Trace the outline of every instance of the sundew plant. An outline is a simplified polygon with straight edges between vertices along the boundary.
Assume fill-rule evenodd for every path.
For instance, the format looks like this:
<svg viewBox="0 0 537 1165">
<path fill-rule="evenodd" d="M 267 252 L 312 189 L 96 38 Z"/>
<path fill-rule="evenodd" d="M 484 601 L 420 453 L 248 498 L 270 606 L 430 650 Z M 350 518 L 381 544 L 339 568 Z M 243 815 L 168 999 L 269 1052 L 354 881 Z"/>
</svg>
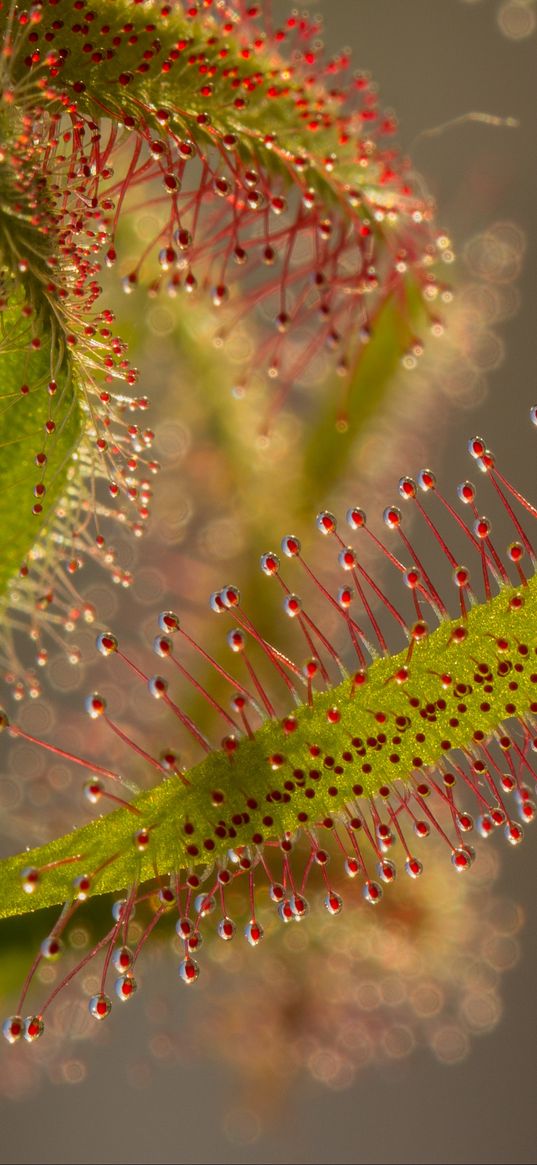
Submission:
<svg viewBox="0 0 537 1165">
<path fill-rule="evenodd" d="M 98 982 L 86 1001 L 93 1020 L 102 1021 L 135 995 L 143 963 L 159 934 L 174 935 L 179 980 L 193 986 L 203 972 L 202 942 L 257 946 L 264 940 L 267 903 L 283 929 L 320 911 L 337 917 L 358 897 L 382 913 L 396 880 L 426 880 L 428 846 L 445 854 L 446 878 L 471 877 L 485 839 L 497 832 L 516 847 L 533 818 L 537 703 L 537 600 L 532 528 L 537 508 L 517 487 L 517 466 L 499 466 L 485 436 L 470 434 L 468 477 L 448 497 L 428 466 L 401 480 L 378 525 L 353 495 L 353 453 L 369 420 L 392 408 L 389 390 L 401 361 L 409 368 L 442 330 L 452 250 L 422 184 L 394 143 L 396 117 L 382 109 L 374 83 L 347 58 L 323 54 L 319 21 L 297 11 L 278 22 L 268 3 L 45 0 L 28 8 L 5 2 L 0 10 L 3 133 L 0 159 L 2 524 L 5 546 L 0 569 L 4 687 L 3 733 L 83 769 L 83 790 L 94 819 L 1 861 L 0 917 L 24 916 L 35 943 L 3 1030 L 8 1044 L 44 1038 L 60 994 L 80 990 L 90 968 Z M 158 470 L 148 401 L 131 357 L 151 304 L 170 312 L 185 374 L 165 405 L 179 419 L 194 409 L 210 418 L 216 457 L 225 454 L 223 486 L 242 495 L 248 558 L 259 563 L 255 579 L 213 579 L 204 628 L 177 609 L 154 610 L 153 645 L 127 646 L 84 595 L 84 571 L 94 564 L 109 585 L 127 586 L 132 578 L 114 549 L 115 530 L 143 545 Z M 138 687 L 160 710 L 150 729 L 126 723 L 97 685 L 84 702 L 90 728 L 84 750 L 72 751 L 59 728 L 40 740 L 20 722 L 21 701 L 40 698 L 38 670 L 55 650 L 78 662 L 72 631 L 94 624 L 102 687 Z M 287 428 L 301 439 L 292 460 L 302 463 L 302 497 L 292 498 L 298 476 L 266 473 L 260 501 L 255 464 Z M 76 953 L 68 936 L 87 911 L 92 919 L 87 947 Z M 248 514 L 251 492 L 266 512 L 264 545 Z M 123 337 L 119 288 L 132 302 L 130 349 Z M 343 480 L 348 497 L 339 514 L 323 507 L 322 490 L 334 497 Z M 313 519 L 319 541 L 307 541 Z"/>
</svg>

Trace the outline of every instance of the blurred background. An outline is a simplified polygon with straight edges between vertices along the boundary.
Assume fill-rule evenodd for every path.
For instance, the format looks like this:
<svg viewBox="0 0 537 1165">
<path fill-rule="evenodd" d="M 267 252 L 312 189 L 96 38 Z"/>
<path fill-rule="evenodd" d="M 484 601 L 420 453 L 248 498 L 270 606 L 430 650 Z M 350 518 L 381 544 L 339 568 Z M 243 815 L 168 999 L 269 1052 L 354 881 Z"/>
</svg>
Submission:
<svg viewBox="0 0 537 1165">
<path fill-rule="evenodd" d="M 356 908 L 331 921 L 316 912 L 300 927 L 269 935 L 260 950 L 204 951 L 203 975 L 192 994 L 177 983 L 176 958 L 167 947 L 148 954 L 138 997 L 102 1027 L 91 1023 L 76 989 L 58 1008 L 46 1037 L 36 1046 L 2 1050 L 0 1080 L 1 1159 L 22 1162 L 430 1162 L 534 1162 L 536 1151 L 534 1120 L 536 918 L 531 831 L 524 846 L 515 851 L 487 850 L 463 885 L 432 846 L 423 883 L 398 887 L 378 913 Z M 140 661 L 154 634 L 156 611 L 169 606 L 187 613 L 189 626 L 206 644 L 212 629 L 205 596 L 228 580 L 238 583 L 271 632 L 257 560 L 292 523 L 306 540 L 317 508 L 358 503 L 376 511 L 393 498 L 399 476 L 431 462 L 448 489 L 470 473 L 465 439 L 482 432 L 517 485 L 535 498 L 535 436 L 526 420 L 536 396 L 535 130 L 537 6 L 527 0 L 322 0 L 327 51 L 350 45 L 355 65 L 374 74 L 384 104 L 399 115 L 399 142 L 438 204 L 438 220 L 458 259 L 448 273 L 457 293 L 444 305 L 445 335 L 427 340 L 423 357 L 407 353 L 383 414 L 372 421 L 338 473 L 322 483 L 297 471 L 297 452 L 304 440 L 305 411 L 300 394 L 287 404 L 268 443 L 255 430 L 256 400 L 235 401 L 221 387 L 224 357 L 205 342 L 205 317 L 180 322 L 172 305 L 155 299 L 141 317 L 118 295 L 117 314 L 154 407 L 150 416 L 163 473 L 155 481 L 154 517 L 147 539 L 118 544 L 122 567 L 134 573 L 135 584 L 125 593 L 97 574 L 85 583 L 85 597 Z M 78 722 L 83 697 L 94 685 L 113 701 L 115 715 L 143 728 L 150 743 L 161 738 L 160 712 L 133 683 L 120 688 L 94 659 L 94 630 L 78 634 L 83 663 L 76 669 L 55 655 L 45 672 L 43 701 L 21 703 L 18 719 L 28 730 L 53 737 L 59 723 L 65 745 L 88 752 L 86 721 Z M 8 848 L 32 845 L 84 818 L 79 777 L 20 743 L 10 750 L 1 794 Z M 205 349 L 204 400 L 197 392 L 200 335 Z M 250 342 L 246 334 L 224 359 L 238 362 Z M 114 747 L 95 730 L 95 747 L 115 761 Z M 152 229 L 142 215 L 133 229 L 142 240 Z M 124 238 L 124 271 L 136 239 Z M 274 11 L 287 15 L 292 6 L 283 0 Z"/>
</svg>

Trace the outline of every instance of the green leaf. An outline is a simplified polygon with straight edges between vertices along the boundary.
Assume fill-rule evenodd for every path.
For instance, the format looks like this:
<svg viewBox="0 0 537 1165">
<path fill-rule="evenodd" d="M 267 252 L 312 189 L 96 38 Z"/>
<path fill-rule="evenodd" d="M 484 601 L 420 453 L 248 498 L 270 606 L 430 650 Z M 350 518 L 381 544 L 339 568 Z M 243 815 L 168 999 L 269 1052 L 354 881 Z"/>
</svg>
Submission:
<svg viewBox="0 0 537 1165">
<path fill-rule="evenodd" d="M 53 334 L 44 327 L 32 326 L 22 312 L 25 302 L 24 294 L 19 290 L 0 314 L 0 527 L 2 531 L 3 548 L 0 564 L 0 594 L 25 560 L 67 483 L 73 453 L 78 444 L 83 426 L 81 411 L 68 356 L 59 354 Z M 36 465 L 36 456 L 45 452 L 47 459 L 45 466 Z M 57 387 L 52 397 L 47 390 L 52 379 Z M 48 434 L 44 426 L 52 420 L 55 430 Z M 35 338 L 41 345 L 36 351 L 31 345 Z M 35 505 L 42 507 L 39 513 L 32 512 Z M 46 493 L 39 492 L 44 485 Z"/>
<path fill-rule="evenodd" d="M 533 662 L 524 662 L 519 646 L 537 643 L 537 576 L 525 588 L 505 588 L 494 598 L 471 609 L 466 621 L 445 622 L 414 647 L 410 661 L 407 651 L 375 661 L 368 669 L 313 697 L 312 706 L 302 705 L 293 711 L 294 726 L 268 719 L 251 739 L 242 739 L 231 754 L 227 750 L 213 751 L 184 778 L 174 777 L 135 797 L 129 808 L 122 808 L 48 844 L 7 859 L 0 864 L 0 918 L 68 901 L 78 895 L 74 880 L 82 875 L 90 879 L 86 897 L 124 889 L 138 882 L 200 866 L 210 867 L 216 859 L 224 859 L 232 836 L 234 848 L 271 842 L 302 828 L 300 813 L 307 809 L 311 828 L 328 816 L 345 813 L 346 806 L 377 795 L 383 787 L 393 791 L 394 780 L 413 790 L 412 777 L 418 771 L 428 774 L 455 751 L 473 749 L 475 739 L 489 739 L 510 717 L 526 717 L 534 699 Z M 281 795 L 284 780 L 300 770 L 307 773 L 312 763 L 312 745 L 319 756 L 314 805 L 301 785 L 294 785 L 287 801 Z M 402 724 L 396 751 L 388 735 L 385 747 L 366 747 L 366 761 L 354 741 L 367 742 L 378 714 L 387 725 Z M 32 894 L 24 891 L 24 869 L 33 867 L 40 873 Z M 348 756 L 339 774 L 321 764 L 324 757 Z M 486 702 L 481 684 L 475 683 L 476 662 L 489 672 Z M 515 703 L 507 664 L 519 666 Z M 432 719 L 421 711 L 439 699 Z M 225 824 L 226 837 L 220 838 L 217 827 Z M 464 685 L 464 704 L 460 704 L 460 685 Z M 241 822 L 248 802 L 247 822 Z M 272 824 L 266 824 L 268 808 Z"/>
</svg>

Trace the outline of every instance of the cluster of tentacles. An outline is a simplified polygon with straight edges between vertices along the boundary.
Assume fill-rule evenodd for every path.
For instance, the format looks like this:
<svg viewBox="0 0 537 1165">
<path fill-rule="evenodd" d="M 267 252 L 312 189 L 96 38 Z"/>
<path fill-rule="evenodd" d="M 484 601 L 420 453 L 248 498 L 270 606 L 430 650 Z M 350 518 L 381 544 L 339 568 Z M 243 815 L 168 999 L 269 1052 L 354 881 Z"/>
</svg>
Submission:
<svg viewBox="0 0 537 1165">
<path fill-rule="evenodd" d="M 190 763 L 184 765 L 175 744 L 155 756 L 109 714 L 106 699 L 94 692 L 86 701 L 88 716 L 103 723 L 130 749 L 129 769 L 150 767 L 165 779 L 140 794 L 120 772 L 79 757 L 70 758 L 91 772 L 84 789 L 89 802 L 118 806 L 115 811 L 65 837 L 1 863 L 0 878 L 8 913 L 64 902 L 64 909 L 31 966 L 16 1014 L 5 1023 L 6 1038 L 32 1040 L 43 1031 L 43 1015 L 62 988 L 100 953 L 104 954 L 99 990 L 90 1001 L 91 1014 L 103 1019 L 112 1008 L 106 982 L 114 967 L 118 999 L 127 1000 L 136 991 L 135 964 L 160 919 L 173 913 L 181 952 L 180 978 L 190 984 L 200 975 L 196 955 L 211 916 L 221 940 L 232 940 L 236 930 L 229 902 L 247 918 L 243 934 L 253 947 L 264 937 L 255 902 L 263 882 L 283 923 L 299 922 L 309 913 L 308 888 L 324 887 L 324 905 L 332 916 L 342 911 L 343 898 L 330 881 L 331 859 L 375 906 L 397 874 L 397 853 L 412 880 L 422 875 L 421 841 L 433 831 L 442 840 L 456 873 L 467 871 L 474 861 L 472 831 L 486 839 L 498 829 L 516 846 L 534 815 L 537 624 L 535 555 L 523 522 L 537 511 L 503 475 L 481 437 L 468 443 L 471 455 L 492 486 L 499 517 L 510 525 L 513 537 L 504 556 L 493 538 L 491 520 L 478 510 L 476 488 L 469 480 L 457 487 L 461 512 L 442 494 L 430 469 L 400 480 L 399 495 L 417 508 L 443 567 L 448 564 L 460 606 L 454 619 L 396 505 L 385 508 L 384 522 L 396 546 L 385 545 L 370 529 L 363 509 L 350 507 L 346 523 L 356 536 L 349 545 L 333 515 L 324 510 L 316 519 L 320 532 L 334 544 L 345 583 L 333 593 L 302 554 L 299 538 L 288 533 L 282 540 L 283 555 L 297 564 L 311 588 L 311 606 L 285 583 L 278 554 L 264 553 L 260 569 L 280 585 L 284 611 L 298 629 L 301 647 L 296 660 L 267 641 L 241 605 L 239 589 L 229 584 L 211 596 L 212 610 L 233 622 L 227 637 L 231 653 L 245 667 L 242 680 L 191 638 L 175 612 L 161 612 L 154 649 L 169 671 L 150 675 L 124 653 L 112 631 L 98 636 L 98 648 L 112 666 L 128 668 L 168 710 Z M 113 922 L 91 951 L 56 984 L 37 1015 L 21 1019 L 26 994 L 41 960 L 59 956 L 64 931 L 85 900 L 112 891 L 123 893 L 113 906 Z M 360 543 L 370 538 L 403 583 L 411 613 L 392 601 L 361 562 Z M 188 689 L 210 707 L 225 733 L 214 745 L 187 709 Z M 479 597 L 470 574 L 450 546 L 460 533 L 482 579 Z M 227 696 L 215 695 L 190 667 L 196 658 L 213 673 Z M 134 947 L 129 946 L 129 926 L 135 910 L 148 913 Z M 390 621 L 406 646 L 396 654 L 389 654 Z M 448 516 L 452 533 L 445 535 L 426 496 Z M 3 724 L 13 738 L 35 739 L 4 716 Z M 187 684 L 183 698 L 175 693 L 177 675 Z M 55 754 L 70 756 L 55 744 L 37 742 Z"/>
</svg>

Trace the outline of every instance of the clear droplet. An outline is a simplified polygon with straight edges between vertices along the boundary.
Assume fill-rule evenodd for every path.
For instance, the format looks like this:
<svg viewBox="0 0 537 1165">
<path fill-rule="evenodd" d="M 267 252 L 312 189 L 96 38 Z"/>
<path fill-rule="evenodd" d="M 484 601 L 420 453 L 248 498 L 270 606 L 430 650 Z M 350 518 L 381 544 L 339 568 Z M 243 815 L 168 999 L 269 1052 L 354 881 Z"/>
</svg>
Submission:
<svg viewBox="0 0 537 1165">
<path fill-rule="evenodd" d="M 260 923 L 253 919 L 246 925 L 244 933 L 247 941 L 251 946 L 257 946 L 262 940 L 264 936 L 264 930 Z"/>
<path fill-rule="evenodd" d="M 26 1041 L 31 1043 L 38 1039 L 43 1034 L 44 1028 L 44 1022 L 41 1016 L 32 1016 L 26 1018 L 24 1022 L 24 1029 L 23 1034 Z"/>
<path fill-rule="evenodd" d="M 193 959 L 189 957 L 185 957 L 179 964 L 179 976 L 185 984 L 190 985 L 198 979 L 200 971 L 198 963 Z"/>
<path fill-rule="evenodd" d="M 329 891 L 324 899 L 324 903 L 325 907 L 330 914 L 334 916 L 338 915 L 341 911 L 343 907 L 343 900 L 341 896 L 333 891 Z"/>
<path fill-rule="evenodd" d="M 126 946 L 119 946 L 114 950 L 112 958 L 112 963 L 116 971 L 121 975 L 125 974 L 132 965 L 133 961 L 133 955 L 131 950 Z"/>
<path fill-rule="evenodd" d="M 21 872 L 22 887 L 25 893 L 29 894 L 33 894 L 39 882 L 39 872 L 37 868 L 33 867 L 25 867 Z"/>
<path fill-rule="evenodd" d="M 115 990 L 118 997 L 122 1002 L 128 1001 L 136 992 L 138 985 L 133 976 L 127 974 L 117 979 L 115 985 Z"/>
<path fill-rule="evenodd" d="M 365 901 L 372 905 L 376 905 L 381 901 L 383 894 L 382 888 L 377 882 L 368 880 L 365 883 L 362 889 L 362 893 Z"/>
<path fill-rule="evenodd" d="M 13 1015 L 5 1019 L 2 1026 L 2 1034 L 9 1044 L 14 1044 L 20 1040 L 24 1033 L 24 1023 L 22 1017 L 17 1015 Z"/>
<path fill-rule="evenodd" d="M 229 941 L 233 938 L 236 931 L 236 926 L 232 919 L 226 916 L 219 920 L 217 928 L 217 932 L 220 938 L 225 941 Z"/>
<path fill-rule="evenodd" d="M 109 1016 L 112 1008 L 112 1004 L 110 999 L 105 993 L 98 993 L 89 999 L 88 1008 L 91 1016 L 100 1022 Z"/>
<path fill-rule="evenodd" d="M 41 942 L 40 950 L 41 956 L 49 961 L 55 961 L 60 957 L 63 952 L 63 944 L 60 939 L 52 935 L 47 937 Z"/>
</svg>

